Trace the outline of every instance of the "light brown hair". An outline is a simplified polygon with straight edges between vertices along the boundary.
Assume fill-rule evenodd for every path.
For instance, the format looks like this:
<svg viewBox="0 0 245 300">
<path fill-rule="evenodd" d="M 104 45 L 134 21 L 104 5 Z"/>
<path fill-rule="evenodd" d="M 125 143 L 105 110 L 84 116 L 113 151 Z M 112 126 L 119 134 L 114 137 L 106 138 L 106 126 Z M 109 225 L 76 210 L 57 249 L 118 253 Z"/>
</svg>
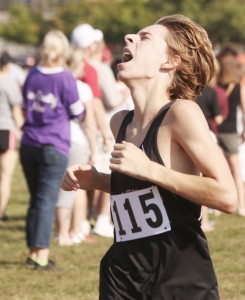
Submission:
<svg viewBox="0 0 245 300">
<path fill-rule="evenodd" d="M 156 24 L 160 24 L 167 28 L 169 33 L 167 37 L 167 42 L 169 49 L 169 55 L 179 55 L 181 59 L 181 63 L 177 66 L 172 83 L 168 90 L 169 96 L 172 100 L 177 99 L 189 99 L 193 100 L 200 94 L 205 86 L 215 74 L 215 57 L 210 40 L 209 39 L 206 31 L 202 27 L 185 16 L 179 15 L 171 15 L 162 18 L 157 21 Z"/>
<path fill-rule="evenodd" d="M 83 50 L 81 48 L 75 47 L 71 47 L 70 55 L 69 55 L 67 60 L 67 64 L 70 70 L 73 72 L 78 68 L 82 68 L 80 66 L 83 61 L 84 61 L 84 57 Z"/>
<path fill-rule="evenodd" d="M 50 30 L 44 37 L 43 42 L 41 48 L 41 64 L 49 64 L 53 62 L 56 62 L 62 58 L 63 64 L 65 64 L 65 62 L 69 53 L 70 48 L 68 39 L 67 38 L 63 32 L 58 30 Z"/>
</svg>

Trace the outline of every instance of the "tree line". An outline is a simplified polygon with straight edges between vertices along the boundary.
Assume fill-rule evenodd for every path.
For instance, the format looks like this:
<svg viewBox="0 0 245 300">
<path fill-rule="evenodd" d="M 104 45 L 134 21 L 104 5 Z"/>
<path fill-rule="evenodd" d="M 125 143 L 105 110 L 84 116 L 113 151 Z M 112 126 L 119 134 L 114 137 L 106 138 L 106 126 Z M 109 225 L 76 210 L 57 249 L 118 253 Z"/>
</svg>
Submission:
<svg viewBox="0 0 245 300">
<path fill-rule="evenodd" d="M 107 43 L 113 45 L 122 43 L 124 35 L 128 33 L 135 33 L 141 28 L 154 22 L 162 16 L 172 14 L 184 14 L 200 24 L 206 29 L 213 44 L 224 44 L 231 43 L 243 46 L 245 39 L 245 0 L 134 0 L 62 0 L 51 1 L 49 0 L 43 0 L 41 6 L 35 6 L 16 4 L 11 5 L 9 9 L 9 22 L 0 25 L 0 35 L 5 38 L 19 43 L 35 45 L 39 45 L 44 35 L 49 29 L 54 28 L 62 30 L 69 38 L 73 28 L 80 23 L 90 23 L 93 27 L 101 29 L 104 33 L 105 39 Z"/>
</svg>

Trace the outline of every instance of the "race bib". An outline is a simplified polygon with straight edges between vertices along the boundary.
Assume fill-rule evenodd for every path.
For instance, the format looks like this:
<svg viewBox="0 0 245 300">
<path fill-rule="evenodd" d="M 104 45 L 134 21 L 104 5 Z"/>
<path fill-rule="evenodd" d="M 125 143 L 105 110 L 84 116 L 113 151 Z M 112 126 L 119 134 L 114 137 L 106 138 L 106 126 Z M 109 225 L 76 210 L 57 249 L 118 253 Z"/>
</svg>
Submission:
<svg viewBox="0 0 245 300">
<path fill-rule="evenodd" d="M 154 186 L 149 188 L 123 194 L 115 195 L 111 195 L 110 199 L 112 216 L 115 228 L 116 242 L 120 242 L 138 239 L 163 233 L 171 230 L 170 222 L 162 199 L 157 187 Z"/>
</svg>

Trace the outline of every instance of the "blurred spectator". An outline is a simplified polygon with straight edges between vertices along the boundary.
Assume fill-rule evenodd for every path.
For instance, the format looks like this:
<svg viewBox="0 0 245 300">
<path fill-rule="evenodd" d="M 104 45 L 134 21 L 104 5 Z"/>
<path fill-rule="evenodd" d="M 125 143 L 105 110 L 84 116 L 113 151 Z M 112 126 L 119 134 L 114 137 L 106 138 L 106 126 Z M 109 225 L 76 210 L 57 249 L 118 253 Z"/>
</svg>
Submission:
<svg viewBox="0 0 245 300">
<path fill-rule="evenodd" d="M 20 88 L 21 89 L 22 89 L 24 82 L 26 78 L 26 73 L 22 67 L 15 63 L 13 58 L 11 58 L 10 67 L 9 65 L 8 75 L 11 79 L 15 81 Z"/>
<path fill-rule="evenodd" d="M 236 58 L 238 53 L 237 52 L 234 48 L 228 46 L 224 46 L 219 52 L 217 55 L 217 59 L 220 65 L 222 65 L 227 62 L 233 62 Z"/>
<path fill-rule="evenodd" d="M 125 100 L 119 92 L 116 86 L 116 80 L 113 72 L 111 66 L 102 61 L 103 55 L 103 40 L 103 32 L 99 30 L 92 29 L 91 35 L 93 31 L 101 33 L 96 37 L 94 42 L 87 48 L 87 54 L 89 58 L 89 61 L 96 70 L 98 75 L 99 84 L 102 92 L 102 100 L 106 110 L 107 121 L 110 121 L 111 116 L 116 112 L 121 109 L 121 107 L 124 103 Z"/>
<path fill-rule="evenodd" d="M 22 54 L 13 58 L 13 62 L 17 65 L 21 67 L 23 70 L 27 71 L 34 67 L 34 66 L 38 65 L 38 64 L 40 60 L 40 54 L 38 53 L 34 53 L 36 54 Z"/>
<path fill-rule="evenodd" d="M 113 58 L 111 50 L 109 49 L 104 40 L 103 38 L 102 40 L 102 44 L 103 42 L 102 47 L 103 47 L 102 50 L 102 62 L 107 63 L 109 65 L 111 65 L 112 61 L 113 63 Z"/>
<path fill-rule="evenodd" d="M 99 30 L 94 28 L 88 24 L 80 24 L 72 31 L 72 43 L 83 49 L 85 58 L 86 58 L 88 64 L 93 67 L 96 72 L 98 80 L 99 88 L 101 90 L 100 101 L 94 102 L 95 113 L 97 116 L 97 120 L 99 129 L 97 142 L 98 148 L 96 160 L 95 164 L 101 171 L 105 172 L 109 171 L 108 165 L 113 143 L 113 138 L 109 126 L 109 121 L 106 117 L 106 112 L 105 108 L 112 107 L 120 101 L 115 85 L 114 77 L 109 66 L 101 61 L 102 57 L 101 48 L 101 41 L 103 38 L 103 33 Z M 96 216 L 95 215 L 96 221 L 94 228 L 94 232 L 99 235 L 106 237 L 113 237 L 113 226 L 111 223 L 110 209 L 109 194 L 97 191 L 93 191 L 90 195 L 90 199 L 92 199 L 92 207 L 97 207 Z M 98 116 L 97 110 L 101 111 Z M 87 71 L 85 68 L 85 76 Z M 83 77 L 82 79 L 86 82 L 87 82 Z"/>
<path fill-rule="evenodd" d="M 228 52 L 227 57 L 223 54 L 218 56 L 220 60 L 220 71 L 218 79 L 218 85 L 225 89 L 228 98 L 229 108 L 229 112 L 227 117 L 224 121 L 218 128 L 218 138 L 219 144 L 222 148 L 226 157 L 232 172 L 237 189 L 239 202 L 238 207 L 238 214 L 245 217 L 245 208 L 244 187 L 241 172 L 241 167 L 239 157 L 239 146 L 244 140 L 245 104 L 245 96 L 242 92 L 240 83 L 241 79 L 241 65 L 235 60 L 234 56 L 232 61 L 230 52 Z M 237 111 L 240 106 L 242 110 L 243 120 L 243 130 L 241 139 L 239 139 L 237 124 Z"/>
<path fill-rule="evenodd" d="M 9 68 L 11 64 L 11 57 L 5 52 L 0 55 L 0 221 L 5 221 L 7 218 L 6 211 L 10 195 L 12 175 L 17 161 L 17 152 L 16 147 L 17 141 L 23 121 L 23 118 L 21 110 L 22 96 L 18 86 L 15 81 L 8 77 Z"/>
<path fill-rule="evenodd" d="M 60 182 L 67 166 L 70 143 L 70 119 L 83 117 L 84 111 L 84 107 L 79 98 L 76 82 L 70 71 L 64 69 L 69 49 L 69 43 L 63 32 L 56 30 L 51 30 L 45 35 L 41 50 L 41 60 L 40 65 L 32 69 L 28 75 L 23 88 L 25 120 L 23 128 L 23 135 L 21 143 L 20 156 L 23 169 L 30 195 L 30 201 L 27 214 L 26 231 L 26 237 L 29 254 L 26 263 L 40 270 L 57 270 L 55 263 L 49 259 L 49 247 L 54 219 L 56 205 Z"/>
<path fill-rule="evenodd" d="M 88 219 L 88 204 L 87 193 L 83 190 L 79 189 L 78 191 L 67 192 L 60 190 L 56 206 L 57 232 L 58 241 L 59 245 L 66 246 L 83 242 L 92 242 L 93 240 L 89 238 L 90 226 Z M 89 85 L 79 80 L 76 80 L 80 99 L 84 105 L 86 110 L 84 121 L 72 120 L 70 121 L 71 129 L 71 146 L 69 155 L 68 166 L 76 164 L 86 164 L 95 162 L 96 148 L 96 138 L 97 134 L 92 101 L 93 97 L 92 91 Z M 83 75 L 84 63 L 83 50 L 78 48 L 73 50 L 68 59 L 68 66 L 76 79 Z"/>
<path fill-rule="evenodd" d="M 212 135 L 216 141 L 216 136 L 214 136 L 215 132 L 212 125 L 212 120 L 216 125 L 220 125 L 224 119 L 221 110 L 216 92 L 213 88 L 207 85 L 204 89 L 201 95 L 199 95 L 196 99 L 196 101 L 202 110 L 207 121 Z"/>
<path fill-rule="evenodd" d="M 95 30 L 94 35 L 87 35 L 87 30 L 85 29 L 92 27 L 88 24 L 81 24 L 74 28 L 71 34 L 71 44 L 76 47 L 83 49 L 84 53 L 84 70 L 83 75 L 79 79 L 88 84 L 91 88 L 93 93 L 94 99 L 94 108 L 96 119 L 97 126 L 102 135 L 104 147 L 107 148 L 108 136 L 110 134 L 110 130 L 109 125 L 106 121 L 105 114 L 105 110 L 102 100 L 101 102 L 102 93 L 99 85 L 97 72 L 93 66 L 89 62 L 89 54 L 87 49 L 94 40 L 95 38 L 97 41 L 100 36 L 100 32 Z"/>
<path fill-rule="evenodd" d="M 121 95 L 122 100 L 121 105 L 114 109 L 114 111 L 110 114 L 113 114 L 120 110 L 133 110 L 134 108 L 133 100 L 132 99 L 129 88 L 120 80 L 117 77 L 118 72 L 117 65 L 122 62 L 121 58 L 114 58 L 111 65 L 111 68 L 114 75 L 115 81 L 116 79 L 116 87 L 118 91 Z"/>
<path fill-rule="evenodd" d="M 217 131 L 215 130 L 216 126 L 221 124 L 222 123 L 224 118 L 222 114 L 221 108 L 219 104 L 218 98 L 215 90 L 211 87 L 207 85 L 204 89 L 201 95 L 199 95 L 196 99 L 196 101 L 202 110 L 207 121 L 210 129 L 210 133 L 215 142 L 217 142 L 217 136 L 216 138 Z M 204 206 L 202 206 L 202 227 L 203 231 L 208 232 L 212 231 L 214 228 L 212 224 L 210 223 L 209 219 L 209 215 L 208 208 Z"/>
<path fill-rule="evenodd" d="M 212 129 L 217 136 L 218 130 L 218 125 L 220 125 L 228 115 L 229 111 L 229 107 L 228 98 L 226 94 L 225 89 L 221 87 L 217 84 L 217 75 L 219 74 L 220 70 L 220 66 L 217 60 L 216 61 L 216 75 L 212 78 L 208 84 L 209 87 L 213 88 L 216 94 L 220 109 L 221 110 L 222 120 L 218 121 L 213 119 L 209 119 Z"/>
</svg>

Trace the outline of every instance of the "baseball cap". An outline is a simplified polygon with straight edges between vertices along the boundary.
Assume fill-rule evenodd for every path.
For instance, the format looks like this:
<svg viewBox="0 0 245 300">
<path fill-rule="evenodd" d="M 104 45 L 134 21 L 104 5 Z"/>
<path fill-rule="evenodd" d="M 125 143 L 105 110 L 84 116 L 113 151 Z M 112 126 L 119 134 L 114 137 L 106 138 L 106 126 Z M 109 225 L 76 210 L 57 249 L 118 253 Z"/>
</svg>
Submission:
<svg viewBox="0 0 245 300">
<path fill-rule="evenodd" d="M 88 47 L 95 42 L 103 39 L 103 33 L 102 31 L 98 29 L 95 29 L 89 24 L 84 23 L 86 24 L 81 24 L 74 28 L 71 35 L 71 43 L 78 47 L 82 48 L 86 48 Z"/>
</svg>

